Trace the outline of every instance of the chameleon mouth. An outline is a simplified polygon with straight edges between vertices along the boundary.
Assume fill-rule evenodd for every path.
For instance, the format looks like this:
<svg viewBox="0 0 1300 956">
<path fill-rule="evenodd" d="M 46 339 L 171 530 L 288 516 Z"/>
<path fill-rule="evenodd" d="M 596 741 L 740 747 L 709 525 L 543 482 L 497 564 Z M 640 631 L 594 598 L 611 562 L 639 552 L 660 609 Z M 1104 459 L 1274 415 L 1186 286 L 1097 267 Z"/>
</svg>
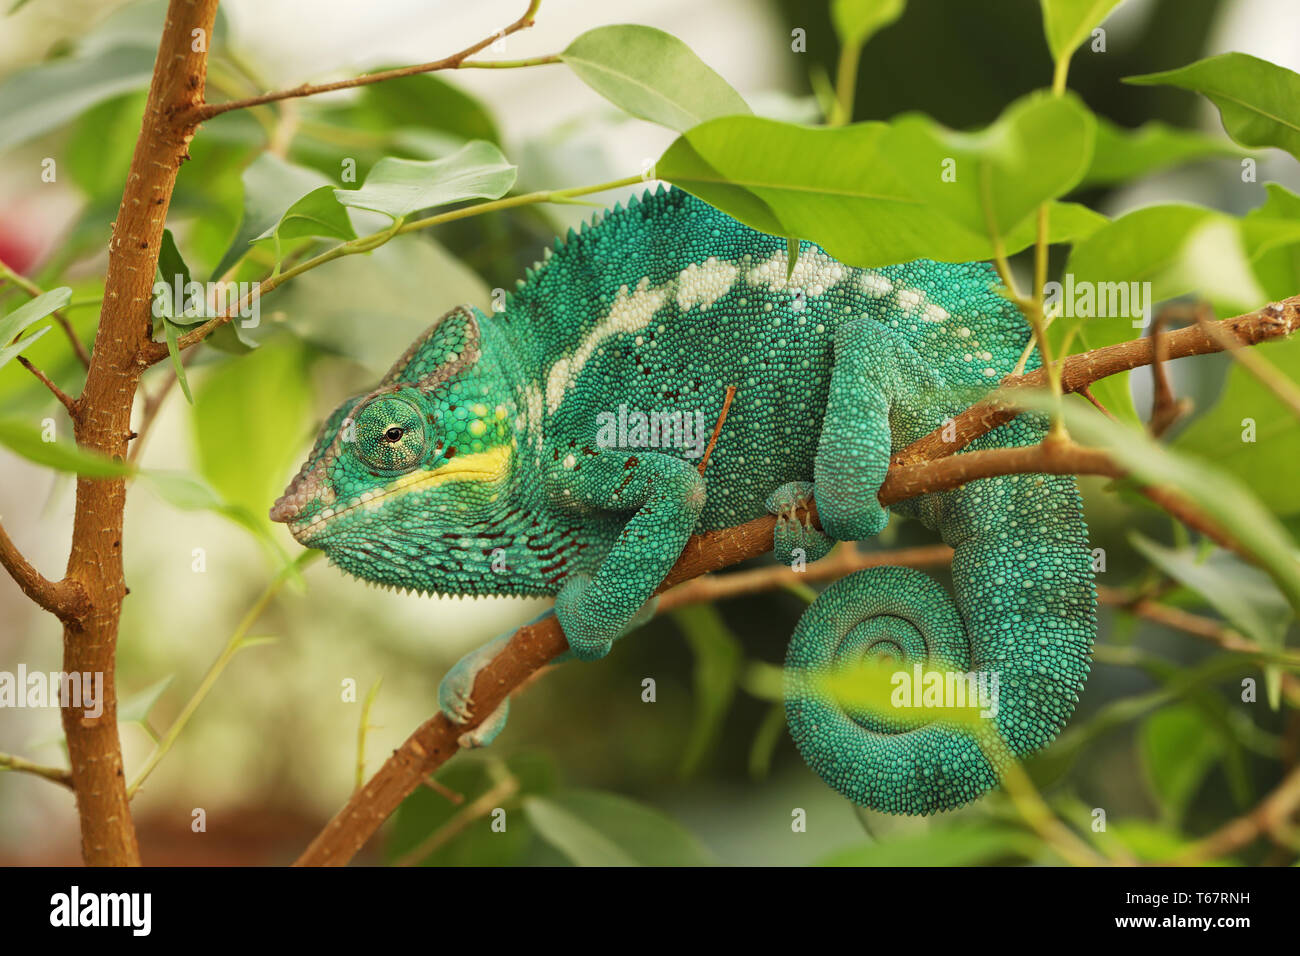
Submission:
<svg viewBox="0 0 1300 956">
<path fill-rule="evenodd" d="M 345 503 L 324 508 L 308 518 L 296 519 L 301 512 L 288 493 L 277 501 L 270 514 L 272 520 L 286 523 L 295 540 L 304 545 L 324 534 L 342 518 L 365 511 L 376 511 L 393 498 L 430 489 L 450 482 L 492 482 L 502 479 L 507 473 L 512 450 L 507 446 L 499 446 L 489 451 L 456 457 L 436 469 L 420 469 L 401 476 L 383 488 L 367 491 Z"/>
</svg>

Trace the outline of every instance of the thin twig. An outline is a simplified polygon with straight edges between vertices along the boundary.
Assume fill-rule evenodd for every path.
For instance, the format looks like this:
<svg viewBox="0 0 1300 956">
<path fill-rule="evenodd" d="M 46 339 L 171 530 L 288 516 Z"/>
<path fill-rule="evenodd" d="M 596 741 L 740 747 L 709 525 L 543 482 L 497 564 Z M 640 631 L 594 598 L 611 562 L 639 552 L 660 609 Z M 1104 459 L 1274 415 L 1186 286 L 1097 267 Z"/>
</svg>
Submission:
<svg viewBox="0 0 1300 956">
<path fill-rule="evenodd" d="M 77 413 L 77 402 L 63 391 L 37 367 L 24 356 L 17 356 L 17 361 L 43 383 L 46 387 L 63 405 L 70 415 L 75 417 Z"/>
<path fill-rule="evenodd" d="M 1105 416 L 1112 421 L 1117 421 L 1116 416 L 1107 409 L 1104 404 L 1099 401 L 1092 392 L 1090 387 L 1086 386 L 1079 389 L 1079 393 Z"/>
<path fill-rule="evenodd" d="M 1166 362 L 1167 345 L 1165 328 L 1169 320 L 1168 310 L 1162 310 L 1151 324 L 1150 336 L 1153 341 L 1153 360 L 1152 364 L 1153 386 L 1152 410 L 1148 426 L 1152 437 L 1158 439 L 1180 418 L 1190 410 L 1190 401 L 1177 399 L 1170 384 Z"/>
<path fill-rule="evenodd" d="M 73 788 L 71 771 L 62 768 L 52 767 L 36 764 L 14 755 L 0 753 L 0 769 L 26 773 L 41 777 L 71 789 Z"/>
<path fill-rule="evenodd" d="M 393 866 L 402 867 L 417 865 L 439 848 L 461 833 L 474 821 L 492 812 L 497 806 L 516 794 L 519 790 L 519 780 L 511 774 L 507 776 L 469 804 L 465 806 L 443 825 L 431 833 L 423 841 L 393 862 Z"/>
<path fill-rule="evenodd" d="M 698 467 L 699 474 L 703 476 L 706 468 L 730 409 L 737 387 L 729 384 L 726 391 L 723 405 L 709 441 Z"/>
<path fill-rule="evenodd" d="M 1267 797 L 1246 814 L 1227 823 L 1168 861 L 1169 865 L 1193 865 L 1222 858 L 1249 844 L 1262 835 L 1280 835 L 1285 839 L 1290 838 L 1295 826 L 1288 821 L 1300 806 L 1300 767 L 1291 771 Z"/>
<path fill-rule="evenodd" d="M 266 93 L 248 98 L 198 106 L 188 119 L 195 123 L 201 123 L 223 113 L 289 99 L 310 96 L 368 85 L 391 79 L 472 65 L 463 63 L 469 57 L 501 39 L 533 25 L 535 15 L 543 0 L 531 0 L 527 9 L 521 17 L 505 28 L 450 56 L 439 60 L 367 74 L 344 80 L 321 84 L 302 84 L 296 87 Z M 476 65 L 482 67 L 528 66 L 558 61 L 557 55 L 524 61 L 501 61 Z"/>
</svg>

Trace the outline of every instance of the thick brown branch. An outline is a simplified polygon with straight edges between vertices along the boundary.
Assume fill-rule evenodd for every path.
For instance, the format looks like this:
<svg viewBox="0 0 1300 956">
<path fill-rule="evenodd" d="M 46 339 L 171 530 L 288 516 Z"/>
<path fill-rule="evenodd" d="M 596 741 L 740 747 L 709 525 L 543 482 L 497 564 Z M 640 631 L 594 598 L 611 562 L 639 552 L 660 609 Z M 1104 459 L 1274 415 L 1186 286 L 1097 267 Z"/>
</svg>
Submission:
<svg viewBox="0 0 1300 956">
<path fill-rule="evenodd" d="M 189 116 L 190 121 L 197 124 L 229 111 L 257 106 L 288 99 L 306 97 L 346 89 L 359 87 L 397 78 L 436 71 L 460 68 L 468 58 L 503 38 L 533 25 L 535 15 L 542 0 L 531 0 L 527 9 L 521 17 L 502 30 L 452 55 L 439 60 L 367 74 L 344 80 L 320 84 L 302 84 L 293 88 L 270 92 L 249 98 L 214 104 L 203 104 L 195 108 Z M 531 62 L 557 62 L 555 57 L 543 57 Z"/>
<path fill-rule="evenodd" d="M 84 589 L 75 581 L 67 580 L 55 582 L 47 579 L 28 562 L 11 540 L 4 528 L 0 524 L 0 563 L 24 592 L 34 603 L 65 621 L 76 622 L 87 612 L 88 604 Z"/>
<path fill-rule="evenodd" d="M 73 422 L 77 444 L 120 461 L 126 457 L 132 408 L 152 330 L 152 288 L 167 215 L 179 167 L 186 160 L 195 125 L 186 118 L 202 100 L 206 74 L 206 43 L 194 43 L 195 37 L 210 37 L 218 0 L 170 0 L 142 122 L 112 234 L 100 319 L 84 387 Z M 78 479 L 72 541 L 66 577 L 84 589 L 90 605 L 84 617 L 64 629 L 64 671 L 104 674 L 102 714 L 92 718 L 78 708 L 63 708 L 62 715 L 81 826 L 83 858 L 88 865 L 138 865 L 139 852 L 126 793 L 116 711 L 115 653 L 122 602 L 127 592 L 123 572 L 122 549 L 125 482 L 121 479 Z"/>
<path fill-rule="evenodd" d="M 932 460 L 953 454 L 987 432 L 1015 418 L 1023 410 L 1016 405 L 1016 391 L 1023 389 L 1043 389 L 1047 383 L 1046 371 L 1040 369 L 1031 373 L 1003 378 L 997 393 L 974 404 L 950 423 L 935 430 L 895 454 L 892 462 L 902 464 Z M 1216 329 L 1226 335 L 1222 340 L 1196 325 L 1162 336 L 1161 358 L 1168 360 L 1222 351 L 1226 342 L 1253 345 L 1287 336 L 1300 327 L 1300 294 L 1252 312 L 1216 323 Z M 1069 357 L 1063 362 L 1061 381 L 1063 393 L 1076 392 L 1104 377 L 1151 364 L 1156 358 L 1156 344 L 1152 338 L 1140 338 Z"/>
</svg>

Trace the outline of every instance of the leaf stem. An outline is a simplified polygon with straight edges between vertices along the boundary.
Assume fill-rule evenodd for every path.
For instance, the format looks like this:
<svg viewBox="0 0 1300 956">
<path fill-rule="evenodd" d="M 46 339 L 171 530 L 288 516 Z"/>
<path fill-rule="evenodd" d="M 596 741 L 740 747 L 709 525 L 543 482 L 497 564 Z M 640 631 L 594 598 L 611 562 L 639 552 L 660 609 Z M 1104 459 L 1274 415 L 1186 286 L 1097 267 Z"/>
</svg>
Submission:
<svg viewBox="0 0 1300 956">
<path fill-rule="evenodd" d="M 322 555 L 320 551 L 308 551 L 279 572 L 244 616 L 200 682 L 194 693 L 167 730 L 127 789 L 127 799 L 132 798 L 174 744 L 188 722 L 231 660 L 243 647 L 250 629 L 287 580 Z"/>
<path fill-rule="evenodd" d="M 851 122 L 853 112 L 861 50 L 861 45 L 854 43 L 845 43 L 841 48 L 836 77 L 836 95 L 833 111 L 826 124 L 831 127 L 838 127 Z"/>
<path fill-rule="evenodd" d="M 373 705 L 382 684 L 382 675 L 371 686 L 363 703 L 358 732 L 356 775 L 356 788 L 359 789 L 365 783 L 365 750 L 367 734 L 370 728 L 369 719 Z"/>
</svg>

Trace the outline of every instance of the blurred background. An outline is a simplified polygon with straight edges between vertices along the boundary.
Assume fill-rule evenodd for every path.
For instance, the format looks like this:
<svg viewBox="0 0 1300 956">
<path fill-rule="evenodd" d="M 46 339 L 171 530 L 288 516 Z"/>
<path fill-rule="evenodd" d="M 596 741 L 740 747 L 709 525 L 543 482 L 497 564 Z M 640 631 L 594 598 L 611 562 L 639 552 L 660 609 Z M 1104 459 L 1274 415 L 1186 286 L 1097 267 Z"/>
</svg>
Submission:
<svg viewBox="0 0 1300 956">
<path fill-rule="evenodd" d="M 805 598 L 780 591 L 657 619 L 598 664 L 558 666 L 516 698 L 508 729 L 488 753 L 457 756 L 447 771 L 447 787 L 466 794 L 510 774 L 534 787 L 616 793 L 675 821 L 705 857 L 728 863 L 807 864 L 848 852 L 859 862 L 1015 862 L 1042 858 L 1025 840 L 987 841 L 953 858 L 943 827 L 981 828 L 1011 817 L 1000 794 L 934 822 L 858 813 L 805 767 L 786 734 L 760 664 L 779 664 Z M 363 759 L 368 773 L 435 709 L 438 679 L 466 651 L 540 613 L 545 601 L 424 599 L 376 590 L 317 561 L 279 591 L 245 634 L 260 641 L 237 652 L 133 804 L 146 864 L 288 863 L 353 790 L 364 701 L 376 683 Z M 345 396 L 367 388 L 434 317 L 461 301 L 488 308 L 493 289 L 508 287 L 549 240 L 594 211 L 574 205 L 538 207 L 442 226 L 314 271 L 266 298 L 254 353 L 230 363 L 219 349 L 200 349 L 189 374 L 196 403 L 168 389 L 139 460 L 144 467 L 198 473 L 229 501 L 261 517 L 301 460 L 321 418 Z M 628 118 L 558 65 L 534 69 L 461 71 L 214 119 L 202 129 L 181 172 L 170 224 L 196 274 L 210 275 L 239 227 L 242 170 L 269 136 L 283 156 L 337 180 L 340 154 L 356 157 L 358 180 L 381 154 L 427 156 L 467 138 L 495 139 L 519 169 L 519 191 L 601 182 L 637 173 L 672 141 L 672 132 Z M 1055 809 L 1082 830 L 1102 807 L 1118 837 L 1134 846 L 1172 846 L 1241 812 L 1277 781 L 1288 740 L 1283 712 L 1232 707 L 1244 670 L 1211 676 L 1176 694 L 1168 683 L 1201 667 L 1217 650 L 1211 643 L 1103 608 L 1100 656 L 1072 724 L 1081 729 L 1061 758 L 1031 768 Z M 33 0 L 0 21 L 0 84 L 57 57 L 101 63 L 88 109 L 71 119 L 0 136 L 0 259 L 45 285 L 52 276 L 74 286 L 72 320 L 89 340 L 106 245 L 136 133 L 163 4 Z M 129 495 L 124 543 L 129 595 L 120 631 L 118 683 L 127 774 L 136 772 L 286 560 L 300 551 L 281 526 L 250 530 L 209 510 L 180 510 L 140 482 Z M 520 0 L 371 0 L 232 0 L 223 4 L 208 91 L 212 100 L 437 58 L 467 45 L 520 15 Z M 918 109 L 957 129 L 988 123 L 1015 97 L 1051 82 L 1037 0 L 917 0 L 863 55 L 855 119 L 880 119 Z M 555 53 L 587 28 L 614 22 L 648 23 L 680 37 L 765 116 L 813 123 L 820 115 L 812 90 L 836 69 L 836 39 L 820 1 L 546 0 L 535 27 L 508 39 L 492 59 Z M 1122 76 L 1173 68 L 1214 53 L 1238 49 L 1300 70 L 1300 6 L 1289 0 L 1128 0 L 1106 24 L 1108 51 L 1076 55 L 1070 83 L 1093 110 L 1128 128 L 1153 118 L 1223 137 L 1213 110 L 1182 90 L 1121 85 Z M 0 449 L 0 513 L 11 536 L 40 569 L 54 576 L 66 561 L 74 484 Z M 0 863 L 76 863 L 79 840 L 71 793 L 24 774 L 0 774 Z M 1235 157 L 1198 161 L 1118 189 L 1075 196 L 1111 215 L 1154 201 L 1183 200 L 1241 213 L 1264 200 L 1263 185 L 1242 187 Z M 1133 585 L 1146 564 L 1124 537 L 1132 528 L 1171 541 L 1167 518 L 1084 481 L 1093 545 L 1107 552 L 1103 585 Z M 0 580 L 0 671 L 59 669 L 59 625 Z M 0 711 L 0 750 L 55 766 L 65 762 L 57 709 Z M 361 859 L 390 860 L 408 852 L 453 811 L 444 796 L 420 791 Z M 507 849 L 449 839 L 434 862 L 556 862 L 562 858 L 525 826 Z M 13 363 L 0 374 L 0 402 L 9 416 L 66 421 L 47 394 Z M 1218 356 L 1180 363 L 1175 387 L 1204 407 L 1220 388 L 1226 365 Z M 78 387 L 79 367 L 53 334 L 27 353 L 69 391 Z M 894 523 L 870 549 L 931 542 L 923 527 Z M 1258 179 L 1300 187 L 1294 164 L 1262 155 Z M 161 365 L 147 375 L 144 392 L 161 394 L 170 372 Z M 807 832 L 791 832 L 792 809 L 807 811 Z M 54 183 L 39 177 L 45 157 L 59 163 Z M 642 702 L 643 679 L 656 680 L 657 702 Z M 806 52 L 792 51 L 793 30 L 805 30 Z M 196 808 L 206 812 L 206 833 L 191 829 Z"/>
</svg>

